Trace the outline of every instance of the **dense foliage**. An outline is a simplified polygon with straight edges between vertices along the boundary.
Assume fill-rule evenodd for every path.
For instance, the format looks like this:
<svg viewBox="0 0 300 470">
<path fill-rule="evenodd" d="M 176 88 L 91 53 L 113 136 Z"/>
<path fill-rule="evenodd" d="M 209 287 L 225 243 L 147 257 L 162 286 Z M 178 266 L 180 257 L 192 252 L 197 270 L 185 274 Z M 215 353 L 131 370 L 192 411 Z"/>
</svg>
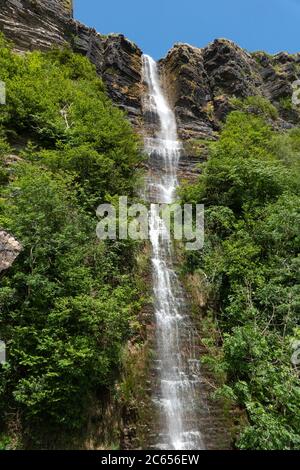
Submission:
<svg viewBox="0 0 300 470">
<path fill-rule="evenodd" d="M 298 369 L 292 364 L 293 342 L 300 339 L 299 317 L 300 307 L 300 178 L 299 173 L 300 151 L 300 130 L 296 129 L 280 134 L 271 129 L 262 113 L 258 116 L 247 112 L 248 105 L 257 105 L 257 100 L 248 100 L 243 107 L 245 111 L 236 111 L 230 114 L 219 141 L 210 145 L 210 157 L 197 184 L 185 188 L 181 195 L 185 202 L 205 203 L 206 207 L 206 239 L 203 251 L 187 254 L 185 266 L 186 272 L 198 274 L 206 283 L 214 313 L 215 329 L 221 333 L 222 353 L 205 359 L 225 381 L 222 389 L 223 395 L 247 410 L 249 424 L 241 430 L 237 440 L 237 446 L 242 449 L 300 449 L 300 386 Z M 266 106 L 264 101 L 263 106 L 268 118 L 272 108 Z M 206 343 L 211 346 L 211 338 Z"/>
<path fill-rule="evenodd" d="M 142 284 L 138 283 L 134 273 L 136 246 L 133 242 L 100 242 L 96 237 L 96 208 L 99 203 L 113 200 L 118 195 L 134 196 L 137 168 L 141 160 L 138 141 L 123 114 L 113 106 L 107 97 L 102 83 L 88 60 L 67 50 L 44 53 L 35 52 L 21 56 L 15 55 L 8 44 L 0 38 L 0 79 L 6 82 L 7 104 L 0 108 L 1 135 L 0 140 L 0 182 L 1 186 L 0 213 L 0 226 L 15 236 L 22 244 L 23 250 L 11 269 L 1 275 L 0 302 L 0 337 L 7 345 L 8 363 L 0 368 L 0 413 L 3 426 L 16 416 L 31 436 L 38 429 L 77 429 L 84 423 L 87 407 L 92 399 L 101 397 L 101 390 L 113 384 L 120 365 L 121 352 L 126 341 L 138 326 L 135 318 L 143 299 Z M 9 153 L 17 153 L 19 158 L 8 158 Z"/>
<path fill-rule="evenodd" d="M 85 59 L 67 50 L 16 55 L 4 40 L 0 37 L 0 79 L 6 83 L 7 104 L 0 107 L 0 225 L 22 243 L 23 251 L 10 269 L 0 275 L 0 337 L 7 345 L 8 363 L 0 367 L 0 432 L 14 429 L 26 439 L 26 433 L 39 446 L 37 435 L 41 431 L 72 432 L 84 425 L 89 404 L 113 384 L 119 369 L 124 345 L 139 326 L 135 318 L 143 302 L 143 286 L 137 279 L 136 261 L 137 245 L 132 242 L 98 242 L 95 233 L 96 224 L 95 209 L 99 203 L 115 200 L 118 195 L 133 197 L 137 183 L 136 170 L 140 163 L 139 144 L 123 114 L 112 105 L 92 65 Z M 300 306 L 299 274 L 300 270 L 300 133 L 299 129 L 276 134 L 269 123 L 277 118 L 276 109 L 264 99 L 250 97 L 245 101 L 235 100 L 232 104 L 238 110 L 230 114 L 219 141 L 210 145 L 210 156 L 197 183 L 182 190 L 182 201 L 206 204 L 206 243 L 202 252 L 187 252 L 185 266 L 186 273 L 197 273 L 209 293 L 216 331 L 220 332 L 221 352 L 205 359 L 225 382 L 219 392 L 247 411 L 248 424 L 241 429 L 236 445 L 242 449 L 300 449 L 300 391 L 298 370 L 292 363 L 293 343 L 300 338 L 299 314 Z M 0 439 L 0 447 L 9 445 L 9 441 Z"/>
</svg>

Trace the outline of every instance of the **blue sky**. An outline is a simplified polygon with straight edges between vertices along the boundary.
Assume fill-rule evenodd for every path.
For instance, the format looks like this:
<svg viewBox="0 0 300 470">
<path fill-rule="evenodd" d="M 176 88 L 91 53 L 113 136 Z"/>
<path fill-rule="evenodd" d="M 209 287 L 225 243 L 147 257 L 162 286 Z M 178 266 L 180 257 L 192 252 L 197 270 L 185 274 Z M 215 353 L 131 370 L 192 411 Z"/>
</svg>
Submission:
<svg viewBox="0 0 300 470">
<path fill-rule="evenodd" d="M 300 0 L 128 0 L 74 0 L 75 6 L 75 17 L 84 23 L 95 28 L 100 32 L 104 34 L 121 32 L 130 39 L 137 43 L 144 53 L 150 54 L 156 59 L 163 57 L 175 42 L 185 42 L 201 48 L 216 38 L 221 37 L 231 39 L 250 51 L 263 50 L 273 54 L 284 49 L 291 53 L 300 52 Z"/>
</svg>

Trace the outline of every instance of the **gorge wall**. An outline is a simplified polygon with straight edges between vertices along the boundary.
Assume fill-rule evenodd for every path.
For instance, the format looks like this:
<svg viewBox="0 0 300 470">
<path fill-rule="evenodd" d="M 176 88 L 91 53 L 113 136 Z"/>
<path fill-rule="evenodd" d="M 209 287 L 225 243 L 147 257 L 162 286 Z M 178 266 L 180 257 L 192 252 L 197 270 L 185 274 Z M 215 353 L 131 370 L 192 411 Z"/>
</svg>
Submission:
<svg viewBox="0 0 300 470">
<path fill-rule="evenodd" d="M 299 119 L 299 114 L 291 107 L 292 83 L 300 77 L 300 54 L 290 55 L 283 52 L 273 56 L 263 52 L 249 53 L 227 39 L 218 39 L 202 49 L 185 44 L 176 44 L 160 62 L 161 72 L 164 78 L 170 100 L 174 107 L 178 123 L 180 138 L 187 139 L 215 138 L 226 115 L 233 109 L 231 98 L 244 98 L 248 96 L 259 95 L 268 99 L 278 108 L 280 117 L 276 125 L 283 128 L 292 127 Z M 144 88 L 141 83 L 142 51 L 133 43 L 120 34 L 103 35 L 73 19 L 73 0 L 0 0 L 0 29 L 15 45 L 16 50 L 20 52 L 37 49 L 46 50 L 54 46 L 70 45 L 73 50 L 90 58 L 107 87 L 109 95 L 118 106 L 127 112 L 130 119 L 138 128 L 141 123 L 141 96 Z M 187 151 L 192 154 L 193 150 Z"/>
<path fill-rule="evenodd" d="M 179 137 L 184 141 L 184 153 L 180 159 L 179 178 L 193 180 L 198 174 L 197 164 L 207 157 L 207 148 L 202 141 L 218 139 L 218 133 L 228 113 L 235 108 L 232 98 L 245 98 L 251 96 L 260 96 L 269 100 L 278 110 L 278 118 L 269 122 L 277 129 L 287 129 L 299 123 L 300 115 L 292 105 L 293 83 L 300 78 L 300 53 L 292 55 L 282 52 L 272 56 L 264 52 L 249 53 L 227 39 L 218 39 L 204 48 L 196 48 L 187 44 L 177 43 L 169 52 L 166 57 L 159 62 L 160 71 L 169 100 L 173 106 L 177 120 Z M 126 112 L 130 120 L 139 132 L 143 127 L 141 106 L 144 87 L 142 80 L 142 52 L 139 47 L 120 34 L 101 35 L 94 29 L 84 25 L 73 18 L 73 0 L 0 0 L 0 29 L 8 39 L 12 41 L 16 50 L 21 53 L 33 50 L 46 50 L 58 46 L 69 46 L 75 51 L 88 57 L 95 66 L 106 86 L 109 95 L 116 105 Z"/>
<path fill-rule="evenodd" d="M 184 142 L 185 153 L 180 160 L 179 175 L 181 179 L 193 179 L 197 173 L 197 163 L 206 158 L 206 147 L 202 140 L 217 139 L 220 128 L 227 115 L 235 107 L 231 98 L 244 98 L 255 95 L 265 97 L 278 108 L 279 118 L 275 120 L 270 119 L 273 126 L 281 129 L 293 127 L 299 120 L 299 115 L 292 106 L 293 82 L 300 78 L 300 54 L 290 55 L 284 52 L 271 56 L 263 52 L 249 53 L 227 39 L 219 39 L 201 49 L 185 44 L 176 44 L 159 63 L 160 70 L 168 96 L 176 115 L 180 137 Z M 34 50 L 47 50 L 55 46 L 67 46 L 89 58 L 106 85 L 109 94 L 116 105 L 128 113 L 129 118 L 138 130 L 142 129 L 141 97 L 144 92 L 144 85 L 142 81 L 142 51 L 133 43 L 120 34 L 113 34 L 105 36 L 75 20 L 72 11 L 72 1 L 64 0 L 0 0 L 0 29 L 14 44 L 15 50 L 21 53 Z M 129 416 L 121 417 L 125 422 L 124 447 L 137 446 L 142 442 L 131 422 L 133 415 L 139 413 L 150 414 L 147 403 L 142 403 L 142 398 L 138 395 L 128 414 L 128 404 L 124 408 Z M 0 235 L 0 249 L 5 255 L 0 272 L 11 265 L 22 249 L 21 245 L 13 237 L 2 231 Z M 224 429 L 227 424 L 221 415 L 214 428 L 210 427 L 209 441 L 212 447 L 216 441 L 220 447 L 220 434 L 225 434 Z M 142 366 L 140 373 L 141 389 L 150 388 L 149 375 L 143 376 L 146 367 Z M 143 323 L 146 330 L 151 322 L 152 311 L 150 306 L 148 311 L 144 312 Z M 146 362 L 148 352 L 143 350 L 141 356 L 140 363 Z M 100 409 L 93 418 L 99 421 L 104 410 Z M 215 418 L 219 409 L 209 408 Z M 144 429 L 143 436 L 148 434 L 152 430 Z M 203 415 L 203 425 L 205 426 L 207 417 Z M 230 444 L 226 441 L 223 445 L 227 449 Z M 211 386 L 207 383 L 207 392 L 207 396 Z M 107 438 L 101 435 L 99 441 Z M 132 382 L 130 375 L 127 382 Z M 135 375 L 134 383 L 138 382 Z M 130 368 L 127 364 L 127 373 Z"/>
</svg>

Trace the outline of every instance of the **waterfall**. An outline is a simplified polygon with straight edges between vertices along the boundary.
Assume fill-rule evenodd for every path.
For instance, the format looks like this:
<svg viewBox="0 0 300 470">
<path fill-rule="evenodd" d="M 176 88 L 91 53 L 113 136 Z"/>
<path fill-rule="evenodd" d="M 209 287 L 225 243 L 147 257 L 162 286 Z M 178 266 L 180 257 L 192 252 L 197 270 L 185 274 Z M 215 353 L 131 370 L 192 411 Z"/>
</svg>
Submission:
<svg viewBox="0 0 300 470">
<path fill-rule="evenodd" d="M 182 145 L 178 142 L 176 119 L 163 92 L 156 62 L 146 54 L 143 58 L 143 69 L 144 83 L 147 88 L 143 104 L 145 120 L 148 124 L 147 131 L 150 136 L 145 137 L 145 149 L 149 157 L 148 198 L 151 204 L 150 217 L 150 237 L 152 248 L 153 286 L 155 308 L 157 357 L 157 371 L 159 386 L 154 398 L 160 417 L 160 429 L 158 441 L 154 446 L 159 449 L 174 450 L 200 450 L 204 448 L 197 418 L 197 395 L 199 391 L 199 375 L 197 370 L 199 366 L 193 346 L 193 329 L 189 318 L 182 288 L 174 269 L 173 245 L 160 214 L 158 203 L 169 204 L 175 200 L 178 183 L 177 172 Z"/>
</svg>

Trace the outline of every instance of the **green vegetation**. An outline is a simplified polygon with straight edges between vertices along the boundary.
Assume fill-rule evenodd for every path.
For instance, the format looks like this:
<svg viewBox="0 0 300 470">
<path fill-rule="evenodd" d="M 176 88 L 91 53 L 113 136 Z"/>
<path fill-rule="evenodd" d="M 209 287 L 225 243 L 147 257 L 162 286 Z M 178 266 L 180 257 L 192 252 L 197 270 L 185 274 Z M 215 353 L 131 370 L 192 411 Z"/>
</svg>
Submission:
<svg viewBox="0 0 300 470">
<path fill-rule="evenodd" d="M 103 411 L 106 396 L 113 395 L 137 417 L 150 415 L 145 393 L 149 355 L 148 345 L 143 344 L 138 316 L 147 300 L 147 289 L 141 279 L 148 259 L 138 243 L 130 241 L 100 242 L 96 237 L 96 206 L 104 202 L 114 202 L 120 194 L 134 200 L 142 158 L 139 152 L 139 142 L 122 113 L 114 107 L 106 95 L 103 85 L 89 61 L 66 50 L 15 55 L 6 41 L 0 36 L 0 79 L 6 83 L 7 105 L 0 107 L 0 226 L 21 241 L 23 250 L 11 268 L 1 274 L 0 299 L 0 337 L 7 345 L 7 364 L 0 366 L 0 448 L 52 448 L 69 438 L 68 445 L 86 428 L 92 406 Z M 300 399 L 299 372 L 291 361 L 293 342 L 300 339 L 299 311 L 300 307 L 299 275 L 300 271 L 300 129 L 278 134 L 271 129 L 268 121 L 278 119 L 278 110 L 262 97 L 250 97 L 245 100 L 231 100 L 236 110 L 228 118 L 218 142 L 192 142 L 193 148 L 210 156 L 197 183 L 182 189 L 182 202 L 206 203 L 206 243 L 202 252 L 187 252 L 183 269 L 197 295 L 199 309 L 207 309 L 206 331 L 214 330 L 205 341 L 211 353 L 204 359 L 218 377 L 221 384 L 217 394 L 247 412 L 247 424 L 240 429 L 235 445 L 241 449 L 300 449 Z M 118 448 L 118 429 L 111 438 Z"/>
<path fill-rule="evenodd" d="M 291 111 L 293 110 L 293 106 L 292 99 L 291 97 L 287 97 L 285 98 L 281 98 L 280 101 L 280 105 L 282 109 L 287 111 Z"/>
<path fill-rule="evenodd" d="M 233 107 L 238 110 L 246 112 L 251 112 L 255 114 L 261 115 L 267 118 L 274 120 L 278 119 L 279 113 L 276 107 L 272 103 L 262 96 L 257 95 L 255 96 L 251 96 L 243 100 L 238 98 L 231 98 L 230 102 Z"/>
<path fill-rule="evenodd" d="M 33 446 L 44 446 L 42 435 L 71 434 L 85 427 L 89 405 L 106 394 L 106 390 L 113 387 L 120 370 L 124 347 L 127 341 L 140 330 L 136 317 L 143 303 L 145 287 L 135 274 L 135 266 L 139 245 L 133 242 L 100 242 L 96 237 L 96 208 L 99 203 L 113 201 L 119 194 L 133 197 L 137 182 L 137 167 L 140 163 L 139 143 L 123 114 L 115 108 L 107 97 L 102 83 L 88 60 L 67 50 L 44 53 L 36 52 L 22 56 L 15 55 L 2 37 L 0 43 L 0 72 L 7 89 L 7 106 L 1 106 L 0 167 L 0 226 L 14 235 L 22 244 L 23 250 L 11 269 L 1 275 L 0 302 L 0 337 L 7 345 L 8 363 L 0 368 L 0 414 L 2 435 L 0 446 L 11 445 L 5 429 L 17 429 L 19 433 L 16 445 L 22 447 L 29 437 Z M 19 156 L 16 163 L 9 162 L 8 154 L 17 152 Z M 9 436 L 15 441 L 17 436 Z"/>
<path fill-rule="evenodd" d="M 184 269 L 187 276 L 205 280 L 205 294 L 209 293 L 209 304 L 213 311 L 206 314 L 214 317 L 215 342 L 212 334 L 206 341 L 210 354 L 205 360 L 213 369 L 223 384 L 218 393 L 247 411 L 248 425 L 241 427 L 236 444 L 239 449 L 300 449 L 300 395 L 299 372 L 292 363 L 293 342 L 300 339 L 299 315 L 300 303 L 299 275 L 300 271 L 300 179 L 299 175 L 300 149 L 300 130 L 296 129 L 282 134 L 276 134 L 267 124 L 264 117 L 237 111 L 229 115 L 219 141 L 210 146 L 210 157 L 197 184 L 182 189 L 183 202 L 206 203 L 206 242 L 203 251 L 186 254 Z M 251 100 L 247 99 L 243 108 L 247 109 Z"/>
</svg>

